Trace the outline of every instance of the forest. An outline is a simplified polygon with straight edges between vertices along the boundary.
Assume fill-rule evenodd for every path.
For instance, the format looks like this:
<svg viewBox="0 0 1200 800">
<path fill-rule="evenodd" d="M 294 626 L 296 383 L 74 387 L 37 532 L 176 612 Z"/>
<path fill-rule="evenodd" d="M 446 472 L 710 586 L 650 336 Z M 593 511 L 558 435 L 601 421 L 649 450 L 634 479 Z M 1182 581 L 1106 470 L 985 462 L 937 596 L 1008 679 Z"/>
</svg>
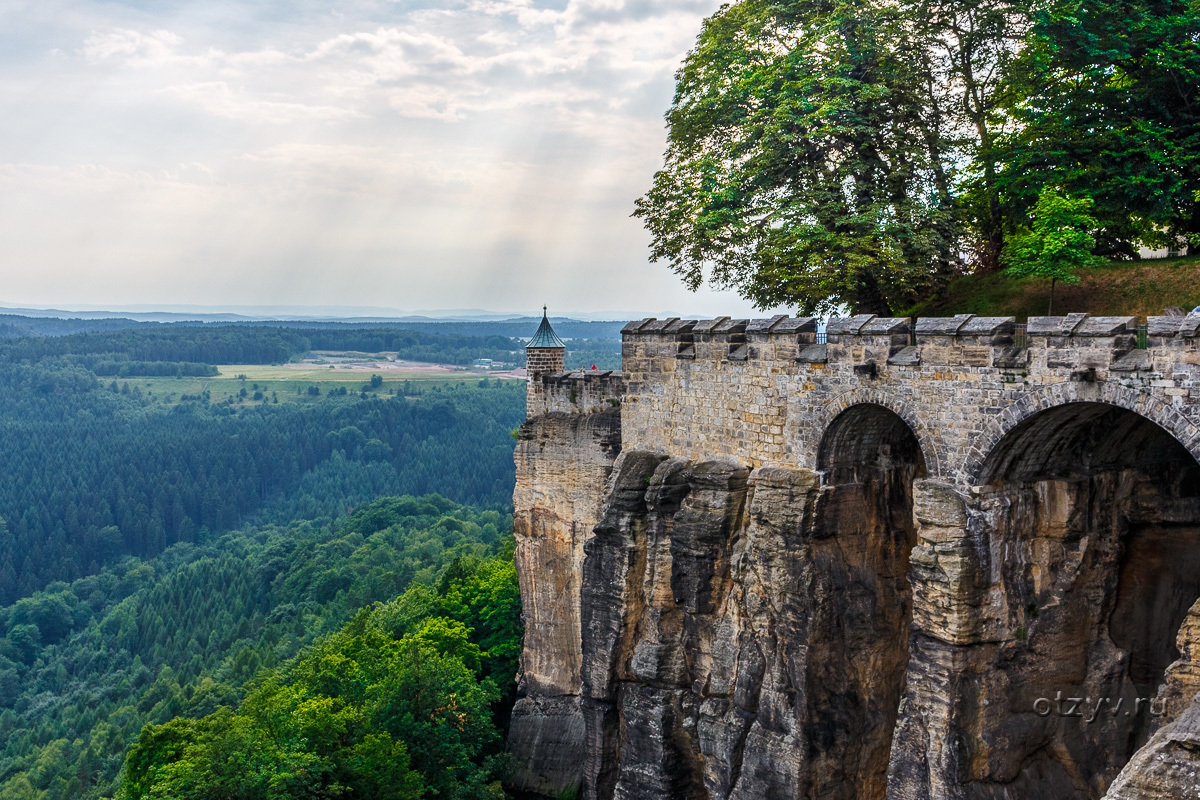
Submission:
<svg viewBox="0 0 1200 800">
<path fill-rule="evenodd" d="M 413 385 L 372 380 L 351 392 L 334 375 L 286 404 L 262 391 L 213 401 L 208 392 L 171 399 L 151 389 L 174 381 L 126 380 L 121 364 L 178 375 L 213 362 L 271 360 L 320 345 L 376 344 L 363 338 L 266 326 L 141 326 L 17 337 L 0 344 L 0 799 L 183 797 L 501 797 L 503 743 L 521 638 L 520 605 L 511 555 L 512 433 L 524 417 L 524 383 L 456 375 Z M 455 335 L 393 333 L 390 342 L 447 348 L 441 361 L 494 347 L 498 340 Z"/>
<path fill-rule="evenodd" d="M 84 367 L 96 374 L 115 377 L 212 374 L 216 364 L 279 364 L 300 358 L 311 351 L 395 352 L 400 360 L 466 365 L 482 358 L 524 365 L 523 341 L 537 328 L 538 320 L 504 322 L 410 323 L 396 324 L 327 322 L 267 323 L 151 323 L 120 319 L 68 320 L 1 315 L 0 320 L 0 363 L 35 362 L 53 358 Z M 563 335 L 572 339 L 572 366 L 596 364 L 605 370 L 619 368 L 621 322 L 556 321 Z"/>
<path fill-rule="evenodd" d="M 418 396 L 323 397 L 317 403 L 234 406 L 194 399 L 167 408 L 137 390 L 106 384 L 79 366 L 53 361 L 0 369 L 0 407 L 4 408 L 0 453 L 0 577 L 0 602 L 8 603 L 55 580 L 72 581 L 124 556 L 152 557 L 176 542 L 202 543 L 216 533 L 234 528 L 256 513 L 278 521 L 336 515 L 378 494 L 439 492 L 453 499 L 489 507 L 504 507 L 510 499 L 513 470 L 510 432 L 523 417 L 523 387 L 516 382 L 435 384 Z"/>
<path fill-rule="evenodd" d="M 0 612 L 0 798 L 59 800 L 106 797 L 356 797 L 494 797 L 503 766 L 501 736 L 512 701 L 520 634 L 520 610 L 506 513 L 476 510 L 434 496 L 381 499 L 334 523 L 256 524 L 231 531 L 203 545 L 178 544 L 151 561 L 131 558 L 71 583 L 56 582 Z M 470 716 L 465 730 L 448 710 Z"/>
</svg>

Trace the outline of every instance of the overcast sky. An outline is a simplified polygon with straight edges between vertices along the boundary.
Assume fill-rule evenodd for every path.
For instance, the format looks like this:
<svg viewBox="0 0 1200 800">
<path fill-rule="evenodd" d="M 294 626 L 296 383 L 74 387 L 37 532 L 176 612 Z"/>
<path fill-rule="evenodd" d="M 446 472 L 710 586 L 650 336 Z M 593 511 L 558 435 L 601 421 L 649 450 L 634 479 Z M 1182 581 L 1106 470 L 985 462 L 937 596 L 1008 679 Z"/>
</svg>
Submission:
<svg viewBox="0 0 1200 800">
<path fill-rule="evenodd" d="M 689 294 L 666 267 L 647 260 L 648 235 L 629 213 L 661 162 L 674 71 L 718 0 L 441 0 L 326 2 L 0 0 L 0 303 L 46 305 L 207 304 L 347 305 L 528 311 L 546 302 L 556 311 L 625 311 L 747 314 L 750 305 L 729 294 Z"/>
</svg>

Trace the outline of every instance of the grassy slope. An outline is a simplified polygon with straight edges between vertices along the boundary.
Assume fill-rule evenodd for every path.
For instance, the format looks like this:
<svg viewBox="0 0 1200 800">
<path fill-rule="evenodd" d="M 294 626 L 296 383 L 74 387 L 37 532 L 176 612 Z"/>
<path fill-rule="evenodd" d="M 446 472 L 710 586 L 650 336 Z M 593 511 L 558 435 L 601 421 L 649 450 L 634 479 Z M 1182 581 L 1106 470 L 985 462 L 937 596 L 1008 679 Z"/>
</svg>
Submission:
<svg viewBox="0 0 1200 800">
<path fill-rule="evenodd" d="M 1115 263 L 1109 266 L 1082 272 L 1080 284 L 1055 287 L 1053 312 L 1058 315 L 1074 312 L 1086 312 L 1096 315 L 1161 315 L 1167 306 L 1179 306 L 1189 311 L 1200 303 L 1200 257 L 1188 256 L 1183 258 Z M 982 315 L 1015 316 L 1020 323 L 1030 316 L 1046 315 L 1050 282 L 1039 280 L 1014 280 L 998 274 L 981 276 L 968 276 L 955 280 L 940 296 L 898 313 L 897 316 L 924 317 L 972 313 Z"/>
</svg>

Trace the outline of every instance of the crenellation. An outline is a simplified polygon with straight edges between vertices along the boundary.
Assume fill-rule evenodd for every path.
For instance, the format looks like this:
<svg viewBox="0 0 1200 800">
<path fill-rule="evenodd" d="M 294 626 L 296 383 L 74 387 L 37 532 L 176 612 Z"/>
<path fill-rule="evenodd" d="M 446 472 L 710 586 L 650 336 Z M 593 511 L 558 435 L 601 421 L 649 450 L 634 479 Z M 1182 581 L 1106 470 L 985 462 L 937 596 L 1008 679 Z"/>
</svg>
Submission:
<svg viewBox="0 0 1200 800">
<path fill-rule="evenodd" d="M 1186 401 L 1200 392 L 1200 316 L 1151 318 L 1150 335 L 1140 350 L 1135 317 L 1094 317 L 1084 314 L 1030 318 L 1024 341 L 1017 341 L 1015 318 L 965 315 L 948 318 L 889 318 L 867 315 L 829 320 L 824 343 L 817 343 L 817 321 L 808 317 L 774 317 L 767 319 L 645 320 L 627 325 L 623 343 L 624 419 L 629 440 L 638 446 L 693 457 L 716 453 L 736 457 L 751 465 L 810 466 L 815 447 L 810 422 L 847 398 L 871 392 L 889 407 L 906 404 L 929 421 L 932 442 L 946 465 L 964 461 L 971 442 L 1005 408 L 1038 391 L 1079 396 L 1109 385 L 1156 394 L 1163 406 L 1186 407 L 1181 413 L 1200 422 L 1200 414 Z"/>
</svg>

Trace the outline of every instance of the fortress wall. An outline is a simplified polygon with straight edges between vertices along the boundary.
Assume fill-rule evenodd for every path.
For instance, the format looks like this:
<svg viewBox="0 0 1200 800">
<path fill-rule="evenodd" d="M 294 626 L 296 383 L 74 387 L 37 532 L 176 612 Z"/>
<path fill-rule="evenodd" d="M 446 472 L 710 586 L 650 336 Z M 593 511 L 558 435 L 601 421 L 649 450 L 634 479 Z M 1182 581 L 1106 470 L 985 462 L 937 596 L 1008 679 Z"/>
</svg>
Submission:
<svg viewBox="0 0 1200 800">
<path fill-rule="evenodd" d="M 1011 796 L 1042 800 L 1065 796 L 1127 798 L 1152 785 L 1164 796 L 1200 796 L 1194 777 L 1200 745 L 1200 702 L 1185 705 L 1197 639 L 1194 624 L 1178 633 L 1181 659 L 1165 671 L 1170 695 L 1179 701 L 1161 729 L 1112 725 L 1078 734 L 1068 723 L 1031 714 L 1025 693 L 1076 684 L 1091 693 L 1125 691 L 1137 678 L 1161 674 L 1184 606 L 1164 615 L 1157 592 L 1190 602 L 1196 593 L 1191 543 L 1200 535 L 1200 483 L 1188 456 L 1200 456 L 1200 317 L 1151 318 L 1143 349 L 1134 317 L 1034 317 L 1023 331 L 1009 318 L 892 319 L 864 316 L 831 321 L 821 337 L 814 319 L 642 320 L 624 329 L 622 373 L 544 371 L 531 379 L 529 415 L 518 442 L 514 524 L 526 625 L 521 684 L 508 745 L 518 765 L 509 786 L 552 798 L 581 788 L 587 798 L 689 797 L 727 800 L 756 797 L 988 800 Z M 1153 740 L 1112 784 L 1131 747 L 1152 732 Z"/>
<path fill-rule="evenodd" d="M 589 370 L 570 372 L 559 371 L 538 376 L 531 382 L 537 384 L 538 406 L 527 410 L 530 417 L 548 413 L 577 414 L 593 414 L 618 408 L 625 391 L 625 381 L 622 372 Z"/>
<path fill-rule="evenodd" d="M 748 465 L 815 469 L 821 434 L 836 414 L 855 403 L 876 402 L 898 413 L 917 434 L 931 473 L 964 485 L 983 454 L 980 445 L 993 437 L 997 419 L 1006 414 L 1016 420 L 1022 404 L 1057 404 L 1090 397 L 1086 386 L 1104 382 L 1128 395 L 1120 405 L 1145 405 L 1149 416 L 1177 435 L 1192 435 L 1177 420 L 1200 423 L 1200 317 L 1151 318 L 1147 349 L 1138 349 L 1135 317 L 1092 317 L 1080 314 L 1030 319 L 1023 348 L 1014 343 L 1014 318 L 959 317 L 919 319 L 913 332 L 909 320 L 863 316 L 829 321 L 826 343 L 817 344 L 816 320 L 778 317 L 768 320 L 647 320 L 631 323 L 624 329 L 623 368 L 626 384 L 622 424 L 626 446 L 694 459 L 731 456 Z M 1200 453 L 1199 441 L 1183 442 L 1195 453 Z"/>
</svg>

